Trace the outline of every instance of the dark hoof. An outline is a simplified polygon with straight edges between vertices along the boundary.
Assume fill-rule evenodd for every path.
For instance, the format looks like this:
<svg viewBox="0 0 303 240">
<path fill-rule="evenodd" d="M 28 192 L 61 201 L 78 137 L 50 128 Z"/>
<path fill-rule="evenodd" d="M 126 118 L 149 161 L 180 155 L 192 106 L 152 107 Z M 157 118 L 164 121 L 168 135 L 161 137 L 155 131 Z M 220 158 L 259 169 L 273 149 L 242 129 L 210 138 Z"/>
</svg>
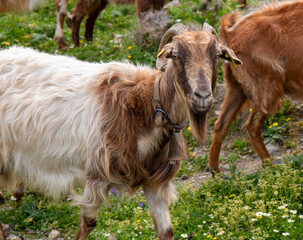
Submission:
<svg viewBox="0 0 303 240">
<path fill-rule="evenodd" d="M 220 170 L 219 170 L 212 166 L 208 166 L 207 169 L 207 171 L 211 172 L 211 173 L 214 178 L 216 174 L 220 173 Z"/>
<path fill-rule="evenodd" d="M 4 194 L 0 192 L 0 204 L 3 204 L 4 203 L 6 198 L 5 198 Z"/>
</svg>

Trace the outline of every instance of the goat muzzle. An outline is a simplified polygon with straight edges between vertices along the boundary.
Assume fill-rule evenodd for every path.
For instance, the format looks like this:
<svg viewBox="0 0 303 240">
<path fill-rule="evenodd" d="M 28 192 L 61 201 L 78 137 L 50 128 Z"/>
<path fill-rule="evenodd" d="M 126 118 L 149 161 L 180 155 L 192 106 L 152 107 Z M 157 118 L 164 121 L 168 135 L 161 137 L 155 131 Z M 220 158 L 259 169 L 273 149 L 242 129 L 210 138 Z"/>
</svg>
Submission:
<svg viewBox="0 0 303 240">
<path fill-rule="evenodd" d="M 211 91 L 205 92 L 201 92 L 195 91 L 189 98 L 191 108 L 195 113 L 199 114 L 205 112 L 209 110 L 213 102 L 213 96 Z"/>
</svg>

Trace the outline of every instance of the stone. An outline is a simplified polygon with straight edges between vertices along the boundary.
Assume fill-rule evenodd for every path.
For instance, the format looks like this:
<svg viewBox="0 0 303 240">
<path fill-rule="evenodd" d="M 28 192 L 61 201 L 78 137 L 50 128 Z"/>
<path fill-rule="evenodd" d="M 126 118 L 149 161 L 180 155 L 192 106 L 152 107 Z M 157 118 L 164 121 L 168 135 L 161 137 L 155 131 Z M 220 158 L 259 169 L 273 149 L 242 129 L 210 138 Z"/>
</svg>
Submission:
<svg viewBox="0 0 303 240">
<path fill-rule="evenodd" d="M 48 236 L 49 239 L 55 239 L 59 237 L 61 233 L 60 232 L 56 230 L 52 230 Z"/>
<path fill-rule="evenodd" d="M 268 143 L 267 145 L 266 143 L 266 147 L 270 155 L 273 155 L 277 153 L 280 149 L 281 148 L 277 145 L 272 143 Z"/>
</svg>

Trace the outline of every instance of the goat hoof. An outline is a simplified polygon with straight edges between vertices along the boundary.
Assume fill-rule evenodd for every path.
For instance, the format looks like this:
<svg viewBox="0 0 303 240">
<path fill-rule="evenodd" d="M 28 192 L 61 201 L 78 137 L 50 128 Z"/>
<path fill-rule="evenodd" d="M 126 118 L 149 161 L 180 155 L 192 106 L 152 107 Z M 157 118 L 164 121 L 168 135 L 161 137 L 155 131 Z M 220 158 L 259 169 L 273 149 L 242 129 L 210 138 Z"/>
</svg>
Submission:
<svg viewBox="0 0 303 240">
<path fill-rule="evenodd" d="M 58 49 L 61 49 L 68 48 L 68 44 L 66 42 L 63 37 L 55 37 L 54 40 L 57 44 L 58 45 Z"/>
<path fill-rule="evenodd" d="M 220 170 L 215 168 L 214 166 L 208 166 L 206 170 L 211 173 L 214 178 L 216 174 L 221 172 L 220 171 Z"/>
<path fill-rule="evenodd" d="M 0 204 L 3 204 L 4 203 L 6 198 L 3 193 L 0 193 Z"/>
</svg>

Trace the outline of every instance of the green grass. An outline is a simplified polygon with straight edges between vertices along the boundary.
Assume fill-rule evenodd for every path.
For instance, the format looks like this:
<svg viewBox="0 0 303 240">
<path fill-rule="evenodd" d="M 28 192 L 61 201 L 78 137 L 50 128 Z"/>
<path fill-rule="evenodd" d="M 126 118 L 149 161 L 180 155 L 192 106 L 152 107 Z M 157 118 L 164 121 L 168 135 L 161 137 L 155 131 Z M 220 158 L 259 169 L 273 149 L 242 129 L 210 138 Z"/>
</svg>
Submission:
<svg viewBox="0 0 303 240">
<path fill-rule="evenodd" d="M 302 185 L 303 181 L 303 153 L 286 157 L 281 162 L 256 173 L 247 175 L 237 171 L 235 163 L 241 154 L 251 150 L 245 139 L 240 139 L 233 142 L 231 149 L 232 153 L 227 156 L 230 166 L 231 175 L 211 178 L 200 184 L 199 188 L 193 189 L 191 185 L 182 185 L 178 183 L 178 189 L 179 199 L 170 209 L 175 239 L 185 239 L 181 235 L 186 233 L 189 239 L 302 239 L 303 231 Z M 83 25 L 80 32 L 82 48 L 71 48 L 59 51 L 53 39 L 56 21 L 54 0 L 47 2 L 30 14 L 0 14 L 0 48 L 6 48 L 13 45 L 30 47 L 46 52 L 73 56 L 79 59 L 94 62 L 115 60 L 119 61 L 126 60 L 136 63 L 155 65 L 158 41 L 151 41 L 151 45 L 147 49 L 136 43 L 138 25 L 134 6 L 116 6 L 110 5 L 101 14 L 96 23 L 93 42 L 87 43 L 83 37 Z M 46 238 L 52 229 L 59 230 L 65 240 L 74 237 L 78 227 L 80 208 L 71 205 L 70 201 L 63 199 L 55 203 L 44 195 L 28 191 L 20 203 L 8 199 L 0 209 L 0 223 L 8 224 L 13 234 L 30 239 Z M 143 194 L 139 192 L 132 197 L 128 197 L 113 193 L 111 199 L 111 208 L 102 204 L 96 228 L 91 234 L 89 239 L 109 239 L 108 234 L 119 239 L 156 239 L 156 233 Z M 220 17 L 227 12 L 234 10 L 236 6 L 235 1 L 225 1 L 221 7 L 217 8 L 212 4 L 205 12 L 203 4 L 196 0 L 183 0 L 180 7 L 170 9 L 167 14 L 172 20 L 171 24 L 180 19 L 185 24 L 201 26 L 205 20 L 218 30 Z M 287 102 L 277 115 L 267 120 L 263 129 L 265 140 L 271 141 L 284 142 L 290 147 L 294 147 L 292 140 L 285 140 L 285 136 L 291 133 L 289 122 L 302 129 L 302 122 L 293 122 Z M 194 140 L 189 129 L 185 129 L 184 133 L 189 147 L 190 159 L 182 162 L 182 166 L 177 176 L 177 181 L 183 176 L 189 176 L 202 171 L 206 166 L 209 156 L 196 156 L 193 152 L 198 145 Z M 71 47 L 70 29 L 64 27 L 65 38 Z M 233 131 L 238 131 L 239 119 L 232 126 Z M 123 36 L 121 41 L 114 40 L 117 33 Z M 219 74 L 219 81 L 223 82 L 221 68 Z M 257 212 L 267 213 L 259 217 L 255 216 Z M 68 8 L 70 10 L 76 1 L 71 1 Z M 4 193 L 9 199 L 12 193 Z M 289 233 L 289 236 L 283 236 L 282 233 Z M 211 136 L 207 144 L 209 147 L 211 140 Z M 295 215 L 289 210 L 296 210 Z"/>
</svg>

